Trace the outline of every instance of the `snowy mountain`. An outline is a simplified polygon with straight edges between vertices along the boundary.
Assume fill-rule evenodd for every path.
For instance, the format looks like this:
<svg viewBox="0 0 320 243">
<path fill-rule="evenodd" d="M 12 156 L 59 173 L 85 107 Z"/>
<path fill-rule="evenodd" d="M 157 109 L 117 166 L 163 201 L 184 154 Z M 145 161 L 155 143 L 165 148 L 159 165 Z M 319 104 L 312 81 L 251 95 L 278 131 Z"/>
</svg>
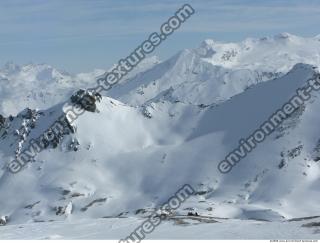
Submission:
<svg viewBox="0 0 320 243">
<path fill-rule="evenodd" d="M 16 114 L 27 107 L 32 108 L 45 109 L 50 107 L 65 100 L 76 90 L 80 88 L 87 88 L 95 86 L 95 78 L 103 74 L 106 70 L 97 69 L 88 73 L 71 74 L 67 72 L 59 70 L 47 64 L 28 64 L 21 66 L 8 62 L 0 71 L 0 113 L 7 116 Z M 160 61 L 155 57 L 150 57 L 141 62 L 136 68 L 135 71 L 130 73 L 126 78 L 129 78 L 135 75 L 135 74 L 151 67 Z"/>
<path fill-rule="evenodd" d="M 274 37 L 267 37 L 259 39 L 249 38 L 239 43 L 222 43 L 211 40 L 205 40 L 197 49 L 184 50 L 174 56 L 168 60 L 159 64 L 129 80 L 126 84 L 119 85 L 110 90 L 109 95 L 126 103 L 134 105 L 141 105 L 153 99 L 157 99 L 161 96 L 165 96 L 169 92 L 171 98 L 188 104 L 218 104 L 243 91 L 252 85 L 282 76 L 288 72 L 296 63 L 303 63 L 318 66 L 320 65 L 320 44 L 319 37 L 309 38 L 303 38 L 286 33 L 282 33 Z"/>
<path fill-rule="evenodd" d="M 81 219 L 126 216 L 143 216 L 166 201 L 183 185 L 189 183 L 197 192 L 174 213 L 178 215 L 184 215 L 193 210 L 203 216 L 242 219 L 272 220 L 277 221 L 292 218 L 318 215 L 320 172 L 318 160 L 320 133 L 318 127 L 320 117 L 317 111 L 320 101 L 320 93 L 312 92 L 312 98 L 303 105 L 260 145 L 227 174 L 221 174 L 217 168 L 218 163 L 237 146 L 239 139 L 246 138 L 286 102 L 310 79 L 318 75 L 320 48 L 319 38 L 302 38 L 285 33 L 272 38 L 248 39 L 240 43 L 219 43 L 208 39 L 195 49 L 182 51 L 163 63 L 153 59 L 102 97 L 101 101 L 96 100 L 96 111 L 87 111 L 73 122 L 69 117 L 65 121 L 72 129 L 61 136 L 55 143 L 51 143 L 18 173 L 12 174 L 5 165 L 20 155 L 33 139 L 42 135 L 57 118 L 65 114 L 68 108 L 74 105 L 68 97 L 76 89 L 94 82 L 93 76 L 101 75 L 102 71 L 97 71 L 92 74 L 72 75 L 58 71 L 47 65 L 7 66 L 1 70 L 1 82 L 10 84 L 10 90 L 1 84 L 3 102 L 2 111 L 6 114 L 0 134 L 0 151 L 2 159 L 0 179 L 0 215 L 9 216 L 11 224 L 70 219 Z M 8 117 L 6 111 L 11 113 L 24 103 L 32 108 L 20 111 L 16 116 Z M 37 96 L 42 90 L 51 91 L 44 94 L 45 102 L 39 101 Z M 32 88 L 37 87 L 36 95 L 27 100 Z M 36 105 L 45 109 L 33 110 Z"/>
</svg>

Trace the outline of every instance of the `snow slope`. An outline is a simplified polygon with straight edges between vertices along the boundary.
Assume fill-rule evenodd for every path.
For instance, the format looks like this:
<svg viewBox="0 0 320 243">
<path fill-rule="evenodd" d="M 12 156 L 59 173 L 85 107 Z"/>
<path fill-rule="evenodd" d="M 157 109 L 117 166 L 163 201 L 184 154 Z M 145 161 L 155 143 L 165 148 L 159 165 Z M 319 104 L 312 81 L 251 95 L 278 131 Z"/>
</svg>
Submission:
<svg viewBox="0 0 320 243">
<path fill-rule="evenodd" d="M 64 71 L 59 70 L 47 64 L 28 64 L 20 66 L 9 61 L 4 67 L 0 69 L 0 114 L 7 115 L 15 115 L 26 107 L 32 108 L 45 109 L 50 107 L 65 100 L 76 90 L 80 88 L 86 88 L 93 87 L 96 85 L 95 81 L 97 77 L 103 74 L 105 70 L 96 69 L 89 73 L 80 73 L 75 75 Z M 146 70 L 159 62 L 158 57 L 150 57 L 142 61 L 126 78 L 129 78 L 135 75 L 139 72 Z"/>
<path fill-rule="evenodd" d="M 295 36 L 287 33 L 283 33 L 273 37 L 266 37 L 259 39 L 249 38 L 239 43 L 223 43 L 212 40 L 206 40 L 197 48 L 184 50 L 175 55 L 171 58 L 143 72 L 131 79 L 125 84 L 115 87 L 107 94 L 126 103 L 134 105 L 141 105 L 150 100 L 156 98 L 160 94 L 164 94 L 172 89 L 172 97 L 176 100 L 186 103 L 208 105 L 213 103 L 217 104 L 228 99 L 236 94 L 240 93 L 252 85 L 264 81 L 276 78 L 286 74 L 296 63 L 304 63 L 319 67 L 320 63 L 320 44 L 319 37 L 307 38 Z"/>
<path fill-rule="evenodd" d="M 166 101 L 149 104 L 152 109 L 147 118 L 141 109 L 128 106 L 109 98 L 103 98 L 98 107 L 99 113 L 86 112 L 75 121 L 76 133 L 65 137 L 58 148 L 45 150 L 22 171 L 14 175 L 5 170 L 0 183 L 2 194 L 8 200 L 0 202 L 4 215 L 11 215 L 12 221 L 23 222 L 29 218 L 33 220 L 45 220 L 57 218 L 55 208 L 73 203 L 73 217 L 100 217 L 134 211 L 139 208 L 154 207 L 173 195 L 178 185 L 189 183 L 199 190 L 205 191 L 204 195 L 195 197 L 191 202 L 192 206 L 205 197 L 205 202 L 202 207 L 212 207 L 210 214 L 221 217 L 230 217 L 245 218 L 246 212 L 270 209 L 283 217 L 298 217 L 316 214 L 318 209 L 315 205 L 319 198 L 319 192 L 313 189 L 319 179 L 318 164 L 311 159 L 311 152 L 315 147 L 320 135 L 315 131 L 318 117 L 311 108 L 317 106 L 317 98 L 296 118 L 292 118 L 291 125 L 283 131 L 274 134 L 236 167 L 230 174 L 222 175 L 216 169 L 217 163 L 236 145 L 239 138 L 247 136 L 275 110 L 279 107 L 308 79 L 314 74 L 314 69 L 307 65 L 298 64 L 285 76 L 279 79 L 259 84 L 218 106 L 202 107 Z M 35 123 L 21 149 L 28 145 L 28 139 L 38 137 L 43 131 L 42 124 L 51 124 L 62 113 L 63 103 L 45 111 Z M 24 120 L 20 115 L 7 125 L 8 134 L 1 142 L 1 147 L 16 149 L 18 141 L 13 132 Z M 292 159 L 285 169 L 278 168 L 281 159 L 280 153 L 303 144 L 300 156 Z M 79 151 L 69 151 L 68 146 L 73 138 L 80 142 Z M 308 208 L 300 201 L 302 193 L 310 196 Z M 83 209 L 96 199 L 102 201 L 88 210 Z M 7 161 L 13 158 L 6 148 L 2 156 Z M 25 207 L 39 201 L 31 210 Z M 270 217 L 268 212 L 261 217 Z M 267 190 L 271 187 L 278 190 Z M 293 174 L 295 178 L 294 184 L 292 180 Z"/>
<path fill-rule="evenodd" d="M 72 104 L 67 100 L 37 112 L 33 122 L 26 118 L 27 109 L 7 120 L 0 132 L 0 150 L 3 168 L 0 175 L 0 214 L 9 216 L 11 224 L 68 220 L 75 222 L 79 220 L 121 216 L 142 217 L 165 202 L 183 185 L 188 183 L 196 189 L 196 194 L 186 201 L 174 214 L 184 215 L 193 210 L 202 216 L 241 219 L 265 220 L 282 223 L 285 219 L 318 215 L 319 188 L 320 170 L 318 160 L 320 148 L 319 115 L 317 111 L 320 100 L 318 93 L 313 93 L 312 99 L 289 118 L 271 135 L 228 174 L 221 174 L 217 169 L 218 163 L 238 145 L 239 139 L 247 137 L 295 94 L 297 88 L 301 87 L 311 78 L 318 74 L 318 64 L 313 56 L 320 52 L 311 53 L 300 37 L 283 34 L 270 39 L 247 40 L 239 44 L 217 44 L 211 41 L 205 41 L 207 53 L 202 52 L 203 46 L 195 50 L 185 50 L 166 61 L 155 65 L 122 82 L 107 94 L 114 98 L 104 96 L 97 104 L 97 112 L 86 112 L 73 122 L 75 132 L 64 136 L 56 148 L 50 146 L 40 154 L 19 173 L 11 174 L 4 166 L 27 146 L 30 139 L 38 137 Z M 238 51 L 240 57 L 231 64 L 223 61 L 217 57 L 236 45 L 244 52 L 243 44 L 249 42 L 252 49 L 251 55 Z M 274 49 L 270 45 L 278 46 L 292 58 L 287 59 L 282 55 L 274 57 Z M 75 141 L 79 142 L 76 152 L 69 147 Z M 318 48 L 316 37 L 308 40 Z M 260 60 L 271 65 L 258 65 Z M 272 66 L 271 57 L 277 63 Z M 298 63 L 302 57 L 305 64 Z M 227 83 L 221 81 L 228 76 Z M 262 53 L 265 57 L 258 59 Z"/>
<path fill-rule="evenodd" d="M 217 223 L 197 223 L 197 221 L 191 221 L 181 225 L 171 222 L 165 222 L 159 225 L 157 229 L 149 235 L 148 234 L 146 240 L 183 240 L 203 240 L 214 239 L 218 240 L 235 239 L 233 240 L 246 239 L 254 240 L 261 239 L 268 240 L 273 239 L 280 240 L 293 239 L 310 240 L 319 238 L 319 227 L 303 227 L 302 225 L 317 221 L 317 219 L 292 222 L 272 222 L 217 219 Z M 94 240 L 104 240 L 109 239 L 118 240 L 131 233 L 137 225 L 143 223 L 143 219 L 135 218 L 112 218 L 108 219 L 88 220 L 82 220 L 75 222 L 54 222 L 34 223 L 18 225 L 10 225 L 0 228 L 1 239 L 6 240 L 18 239 L 29 240 L 77 240 L 91 239 Z"/>
</svg>

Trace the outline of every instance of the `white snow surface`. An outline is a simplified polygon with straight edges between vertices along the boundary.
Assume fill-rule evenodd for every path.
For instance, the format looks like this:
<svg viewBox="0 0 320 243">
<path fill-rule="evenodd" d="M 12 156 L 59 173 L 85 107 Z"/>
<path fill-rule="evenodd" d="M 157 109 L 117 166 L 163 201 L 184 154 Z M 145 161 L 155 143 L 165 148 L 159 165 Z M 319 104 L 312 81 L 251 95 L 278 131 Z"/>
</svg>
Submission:
<svg viewBox="0 0 320 243">
<path fill-rule="evenodd" d="M 177 216 L 185 216 L 191 209 L 202 216 L 220 218 L 221 222 L 212 224 L 202 223 L 183 226 L 165 222 L 150 236 L 156 239 L 165 237 L 163 232 L 169 232 L 167 237 L 177 239 L 229 239 L 314 238 L 317 228 L 301 227 L 302 222 L 287 222 L 292 218 L 314 216 L 319 215 L 319 201 L 320 169 L 318 160 L 320 149 L 319 113 L 320 93 L 312 92 L 312 98 L 300 110 L 290 117 L 271 135 L 227 174 L 221 174 L 217 169 L 218 163 L 238 145 L 239 139 L 247 137 L 295 94 L 296 90 L 317 74 L 319 66 L 320 44 L 319 37 L 305 38 L 285 33 L 273 37 L 247 40 L 239 43 L 222 43 L 207 39 L 197 49 L 183 50 L 166 61 L 160 62 L 155 58 L 148 59 L 136 72 L 106 93 L 97 105 L 97 112 L 86 112 L 73 122 L 77 132 L 66 136 L 56 148 L 49 147 L 43 151 L 19 173 L 11 174 L 4 165 L 13 159 L 17 150 L 27 148 L 30 139 L 40 136 L 70 105 L 69 96 L 79 87 L 93 87 L 97 76 L 103 74 L 104 70 L 97 70 L 89 74 L 72 75 L 55 69 L 46 64 L 18 66 L 10 63 L 0 71 L 1 112 L 6 116 L 14 115 L 0 131 L 0 149 L 2 169 L 0 173 L 0 216 L 9 216 L 8 224 L 0 228 L 0 234 L 2 239 L 23 238 L 33 239 L 74 238 L 100 239 L 117 238 L 128 233 L 145 215 L 138 209 L 153 210 L 169 199 L 186 182 L 198 191 L 174 212 Z M 26 107 L 42 109 L 34 127 L 27 126 L 24 116 Z M 22 141 L 15 132 L 25 126 L 28 131 Z M 79 149 L 75 151 L 68 149 L 71 141 L 79 141 Z M 64 213 L 58 213 L 58 207 L 64 208 Z M 280 168 L 281 160 L 285 165 Z"/>
<path fill-rule="evenodd" d="M 0 70 L 0 114 L 9 115 L 14 115 L 27 107 L 31 108 L 46 109 L 67 99 L 76 89 L 83 88 L 90 88 L 96 85 L 95 79 L 106 72 L 106 70 L 97 69 L 87 73 L 72 74 L 65 71 L 59 70 L 47 64 L 33 64 L 19 65 L 9 62 Z M 131 72 L 125 77 L 123 81 L 151 67 L 159 62 L 158 58 L 154 56 L 145 59 Z"/>
<path fill-rule="evenodd" d="M 184 225 L 177 225 L 173 222 L 164 222 L 157 227 L 151 234 L 146 235 L 146 240 L 206 240 L 210 239 L 223 240 L 237 240 L 241 239 L 256 240 L 268 240 L 272 239 L 277 240 L 300 240 L 311 240 L 318 239 L 320 231 L 318 227 L 303 227 L 301 225 L 314 222 L 311 220 L 292 222 L 269 222 L 249 220 L 229 220 L 217 219 L 217 223 L 200 223 L 191 221 Z M 97 240 L 118 240 L 130 234 L 139 225 L 143 223 L 143 219 L 135 218 L 112 218 L 108 219 L 82 220 L 76 222 L 66 221 L 53 222 L 33 223 L 17 225 L 10 225 L 0 228 L 1 240 L 7 240 L 19 239 L 28 240 L 84 240 L 88 239 Z"/>
</svg>

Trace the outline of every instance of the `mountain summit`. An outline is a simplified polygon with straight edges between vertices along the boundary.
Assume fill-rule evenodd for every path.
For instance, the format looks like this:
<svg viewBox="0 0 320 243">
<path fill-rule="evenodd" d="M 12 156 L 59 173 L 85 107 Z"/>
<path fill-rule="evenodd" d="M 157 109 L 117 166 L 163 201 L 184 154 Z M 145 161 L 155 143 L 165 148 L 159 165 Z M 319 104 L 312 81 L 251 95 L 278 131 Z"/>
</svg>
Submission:
<svg viewBox="0 0 320 243">
<path fill-rule="evenodd" d="M 192 185 L 197 192 L 173 214 L 186 215 L 191 209 L 203 216 L 244 219 L 277 220 L 317 215 L 318 211 L 320 171 L 319 164 L 320 151 L 319 112 L 320 94 L 315 92 L 271 134 L 227 174 L 220 173 L 217 168 L 218 163 L 239 144 L 240 140 L 246 138 L 296 94 L 296 90 L 318 75 L 320 44 L 318 38 L 302 38 L 285 33 L 274 37 L 256 39 L 250 38 L 238 43 L 222 43 L 212 40 L 205 40 L 198 48 L 183 50 L 162 63 L 152 57 L 136 72 L 98 99 L 94 107 L 73 121 L 67 115 L 64 120 L 71 128 L 54 143 L 48 143 L 45 149 L 31 159 L 19 173 L 13 174 L 6 167 L 7 163 L 18 158 L 30 145 L 30 141 L 42 135 L 59 117 L 64 116 L 68 107 L 75 105 L 71 96 L 75 88 L 95 86 L 94 75 L 102 75 L 102 70 L 91 74 L 72 75 L 55 69 L 48 65 L 5 66 L 0 72 L 1 79 L 2 109 L 0 136 L 0 151 L 2 159 L 0 179 L 0 216 L 7 216 L 10 223 L 38 222 L 55 220 L 96 218 L 133 215 L 144 216 L 167 200 L 185 183 Z M 14 113 L 24 105 L 30 107 Z"/>
</svg>

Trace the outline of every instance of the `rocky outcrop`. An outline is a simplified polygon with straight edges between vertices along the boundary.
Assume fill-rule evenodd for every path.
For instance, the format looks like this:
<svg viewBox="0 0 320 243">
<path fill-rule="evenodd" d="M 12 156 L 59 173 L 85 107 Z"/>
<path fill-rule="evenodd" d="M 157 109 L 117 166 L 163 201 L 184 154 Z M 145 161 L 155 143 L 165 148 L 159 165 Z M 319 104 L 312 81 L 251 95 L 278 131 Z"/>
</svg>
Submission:
<svg viewBox="0 0 320 243">
<path fill-rule="evenodd" d="M 9 216 L 1 216 L 0 219 L 0 226 L 3 226 L 7 224 L 9 218 L 7 217 Z"/>
<path fill-rule="evenodd" d="M 96 102 L 98 101 L 100 102 L 102 98 L 101 94 L 97 92 L 93 92 L 86 90 L 81 89 L 71 96 L 71 102 L 74 104 L 80 105 L 81 107 L 87 111 L 94 112 L 96 111 Z"/>
</svg>

